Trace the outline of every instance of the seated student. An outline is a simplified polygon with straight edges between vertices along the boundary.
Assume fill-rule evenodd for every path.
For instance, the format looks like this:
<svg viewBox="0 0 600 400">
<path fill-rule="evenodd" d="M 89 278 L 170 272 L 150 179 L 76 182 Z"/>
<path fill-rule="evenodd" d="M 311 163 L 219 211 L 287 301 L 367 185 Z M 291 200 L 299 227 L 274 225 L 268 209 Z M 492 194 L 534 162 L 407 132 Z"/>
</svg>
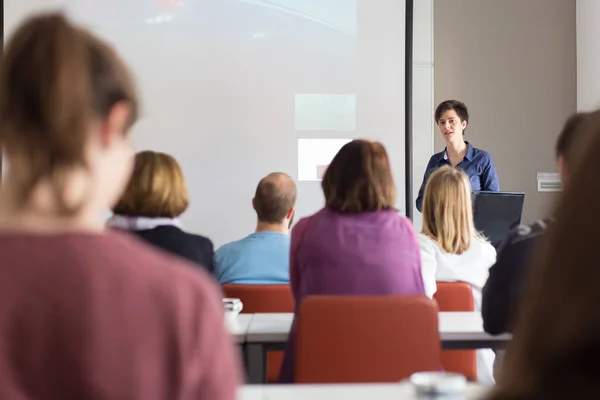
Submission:
<svg viewBox="0 0 600 400">
<path fill-rule="evenodd" d="M 362 140 L 353 140 L 342 147 L 326 170 L 322 183 L 325 200 L 325 207 L 312 216 L 300 220 L 292 231 L 290 255 L 290 283 L 295 301 L 296 311 L 304 298 L 311 295 L 405 295 L 424 294 L 420 256 L 413 224 L 395 209 L 396 191 L 386 150 L 381 143 Z M 281 382 L 294 382 L 294 368 L 295 324 L 294 322 L 286 350 L 280 378 Z"/>
<path fill-rule="evenodd" d="M 168 154 L 151 151 L 143 151 L 135 154 L 135 162 L 131 178 L 123 194 L 113 209 L 114 214 L 106 224 L 110 227 L 129 231 L 142 240 L 156 247 L 191 261 L 208 269 L 212 269 L 213 245 L 208 238 L 198 235 L 185 232 L 179 217 L 187 208 L 189 203 L 187 187 L 182 170 L 176 160 Z"/>
<path fill-rule="evenodd" d="M 217 250 L 214 258 L 215 274 L 220 284 L 285 284 L 289 282 L 289 253 L 290 245 L 289 228 L 292 222 L 295 211 L 294 207 L 297 196 L 296 186 L 292 178 L 283 173 L 271 173 L 260 181 L 256 189 L 252 204 L 257 216 L 257 224 L 255 232 L 244 238 L 224 245 Z"/>
<path fill-rule="evenodd" d="M 471 190 L 468 176 L 463 172 L 449 166 L 443 166 L 430 175 L 424 192 L 422 233 L 418 237 L 419 241 L 426 294 L 432 298 L 436 290 L 436 281 L 460 281 L 469 283 L 472 288 L 475 306 L 475 311 L 481 311 L 481 291 L 488 277 L 488 270 L 495 261 L 496 253 L 494 247 L 476 232 L 473 223 Z M 478 381 L 486 384 L 494 382 L 493 375 L 494 352 L 489 349 L 477 350 L 477 367 Z"/>
<path fill-rule="evenodd" d="M 6 44 L 0 63 L 0 119 L 2 148 L 10 166 L 0 188 L 0 399 L 89 400 L 140 400 L 189 399 L 236 400 L 237 386 L 241 381 L 241 366 L 230 335 L 226 332 L 220 291 L 205 272 L 184 260 L 156 250 L 120 232 L 105 229 L 96 217 L 117 201 L 129 178 L 134 157 L 128 132 L 136 120 L 139 101 L 130 70 L 111 46 L 90 32 L 75 25 L 59 13 L 34 15 L 18 26 Z"/>
<path fill-rule="evenodd" d="M 553 214 L 554 220 L 541 239 L 527 267 L 527 274 L 515 318 L 511 320 L 511 330 L 515 333 L 508 347 L 500 379 L 498 383 L 486 397 L 490 400 L 526 400 L 599 399 L 600 395 L 598 356 L 600 352 L 600 314 L 597 307 L 600 302 L 600 271 L 598 263 L 598 252 L 600 216 L 600 175 L 598 171 L 598 155 L 600 151 L 600 111 L 596 111 L 587 117 L 575 133 L 576 139 L 568 153 L 568 183 Z"/>
<path fill-rule="evenodd" d="M 500 249 L 496 263 L 490 270 L 490 276 L 483 290 L 482 311 L 484 330 L 491 334 L 499 334 L 505 332 L 510 332 L 517 301 L 520 295 L 522 283 L 526 274 L 532 250 L 537 244 L 546 230 L 547 226 L 551 223 L 551 219 L 537 221 L 531 225 L 522 225 L 518 227 L 509 235 Z M 577 113 L 568 119 L 559 136 L 556 145 L 556 156 L 559 170 L 563 184 L 566 188 L 569 178 L 569 167 L 573 161 L 572 153 L 578 130 L 587 117 L 587 113 Z"/>
</svg>

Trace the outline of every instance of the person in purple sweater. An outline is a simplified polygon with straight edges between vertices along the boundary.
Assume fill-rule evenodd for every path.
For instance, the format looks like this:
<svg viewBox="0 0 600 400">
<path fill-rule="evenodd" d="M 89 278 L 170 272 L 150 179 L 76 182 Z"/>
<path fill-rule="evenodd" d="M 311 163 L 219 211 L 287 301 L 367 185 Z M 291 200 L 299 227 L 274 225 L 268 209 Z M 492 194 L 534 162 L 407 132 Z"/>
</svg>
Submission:
<svg viewBox="0 0 600 400">
<path fill-rule="evenodd" d="M 415 231 L 409 220 L 399 215 L 394 206 L 396 201 L 396 191 L 386 150 L 382 143 L 363 140 L 355 140 L 342 147 L 326 170 L 322 183 L 326 203 L 324 208 L 313 215 L 300 220 L 292 231 L 290 255 L 290 283 L 295 301 L 296 314 L 303 299 L 311 295 L 412 295 L 425 293 L 422 276 L 420 254 Z M 289 383 L 294 381 L 295 322 L 286 350 L 279 382 Z"/>
</svg>

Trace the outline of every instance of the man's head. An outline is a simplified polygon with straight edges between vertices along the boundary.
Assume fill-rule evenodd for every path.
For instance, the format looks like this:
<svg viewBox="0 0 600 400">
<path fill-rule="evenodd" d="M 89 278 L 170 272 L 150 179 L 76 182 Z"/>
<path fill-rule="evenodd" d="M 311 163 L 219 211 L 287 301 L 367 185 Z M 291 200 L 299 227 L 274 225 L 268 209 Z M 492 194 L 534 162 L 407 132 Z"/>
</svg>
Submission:
<svg viewBox="0 0 600 400">
<path fill-rule="evenodd" d="M 556 142 L 556 156 L 558 167 L 563 183 L 567 182 L 569 175 L 569 165 L 571 165 L 573 154 L 574 144 L 575 142 L 583 122 L 589 115 L 589 113 L 576 113 L 569 117 L 564 126 Z"/>
<path fill-rule="evenodd" d="M 271 225 L 281 225 L 286 228 L 290 227 L 294 214 L 295 208 L 294 208 L 297 196 L 297 191 L 295 183 L 291 177 L 284 173 L 276 172 L 268 175 L 261 180 L 258 185 L 252 202 L 258 218 L 259 223 Z"/>
</svg>

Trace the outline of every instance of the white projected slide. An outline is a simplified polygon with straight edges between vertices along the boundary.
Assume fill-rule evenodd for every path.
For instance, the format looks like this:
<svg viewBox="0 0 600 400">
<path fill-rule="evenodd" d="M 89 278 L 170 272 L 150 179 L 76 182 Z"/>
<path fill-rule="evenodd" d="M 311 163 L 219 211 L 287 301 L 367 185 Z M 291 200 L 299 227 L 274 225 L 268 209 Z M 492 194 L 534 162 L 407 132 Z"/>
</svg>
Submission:
<svg viewBox="0 0 600 400">
<path fill-rule="evenodd" d="M 353 94 L 296 94 L 295 99 L 295 129 L 298 131 L 354 131 L 356 124 L 356 96 Z"/>
<path fill-rule="evenodd" d="M 322 180 L 323 175 L 327 167 L 340 148 L 352 139 L 298 139 L 298 179 L 301 181 L 318 181 Z"/>
<path fill-rule="evenodd" d="M 135 72 L 142 100 L 141 118 L 132 135 L 135 148 L 162 151 L 172 154 L 182 166 L 190 193 L 190 205 L 182 220 L 188 230 L 211 237 L 216 246 L 245 236 L 255 228 L 256 216 L 250 202 L 258 181 L 270 172 L 282 171 L 297 179 L 299 191 L 296 207 L 297 219 L 315 212 L 323 206 L 323 197 L 317 181 L 339 148 L 351 138 L 381 140 L 388 148 L 397 180 L 404 176 L 404 2 L 399 0 L 9 0 L 4 2 L 5 33 L 9 34 L 16 24 L 32 12 L 57 6 L 112 43 Z M 403 200 L 403 185 L 398 182 L 398 198 Z"/>
</svg>

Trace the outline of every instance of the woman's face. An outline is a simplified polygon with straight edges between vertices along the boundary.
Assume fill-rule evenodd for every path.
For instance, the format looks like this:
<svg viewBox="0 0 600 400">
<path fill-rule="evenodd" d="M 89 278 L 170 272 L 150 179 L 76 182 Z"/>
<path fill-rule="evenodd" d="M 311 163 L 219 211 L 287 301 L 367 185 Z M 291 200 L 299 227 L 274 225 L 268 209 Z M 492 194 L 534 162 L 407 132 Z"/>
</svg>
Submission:
<svg viewBox="0 0 600 400">
<path fill-rule="evenodd" d="M 443 138 L 446 143 L 450 143 L 458 140 L 463 141 L 463 132 L 467 125 L 467 121 L 461 121 L 455 110 L 446 110 L 441 114 L 440 118 L 437 122 L 440 132 Z"/>
</svg>

